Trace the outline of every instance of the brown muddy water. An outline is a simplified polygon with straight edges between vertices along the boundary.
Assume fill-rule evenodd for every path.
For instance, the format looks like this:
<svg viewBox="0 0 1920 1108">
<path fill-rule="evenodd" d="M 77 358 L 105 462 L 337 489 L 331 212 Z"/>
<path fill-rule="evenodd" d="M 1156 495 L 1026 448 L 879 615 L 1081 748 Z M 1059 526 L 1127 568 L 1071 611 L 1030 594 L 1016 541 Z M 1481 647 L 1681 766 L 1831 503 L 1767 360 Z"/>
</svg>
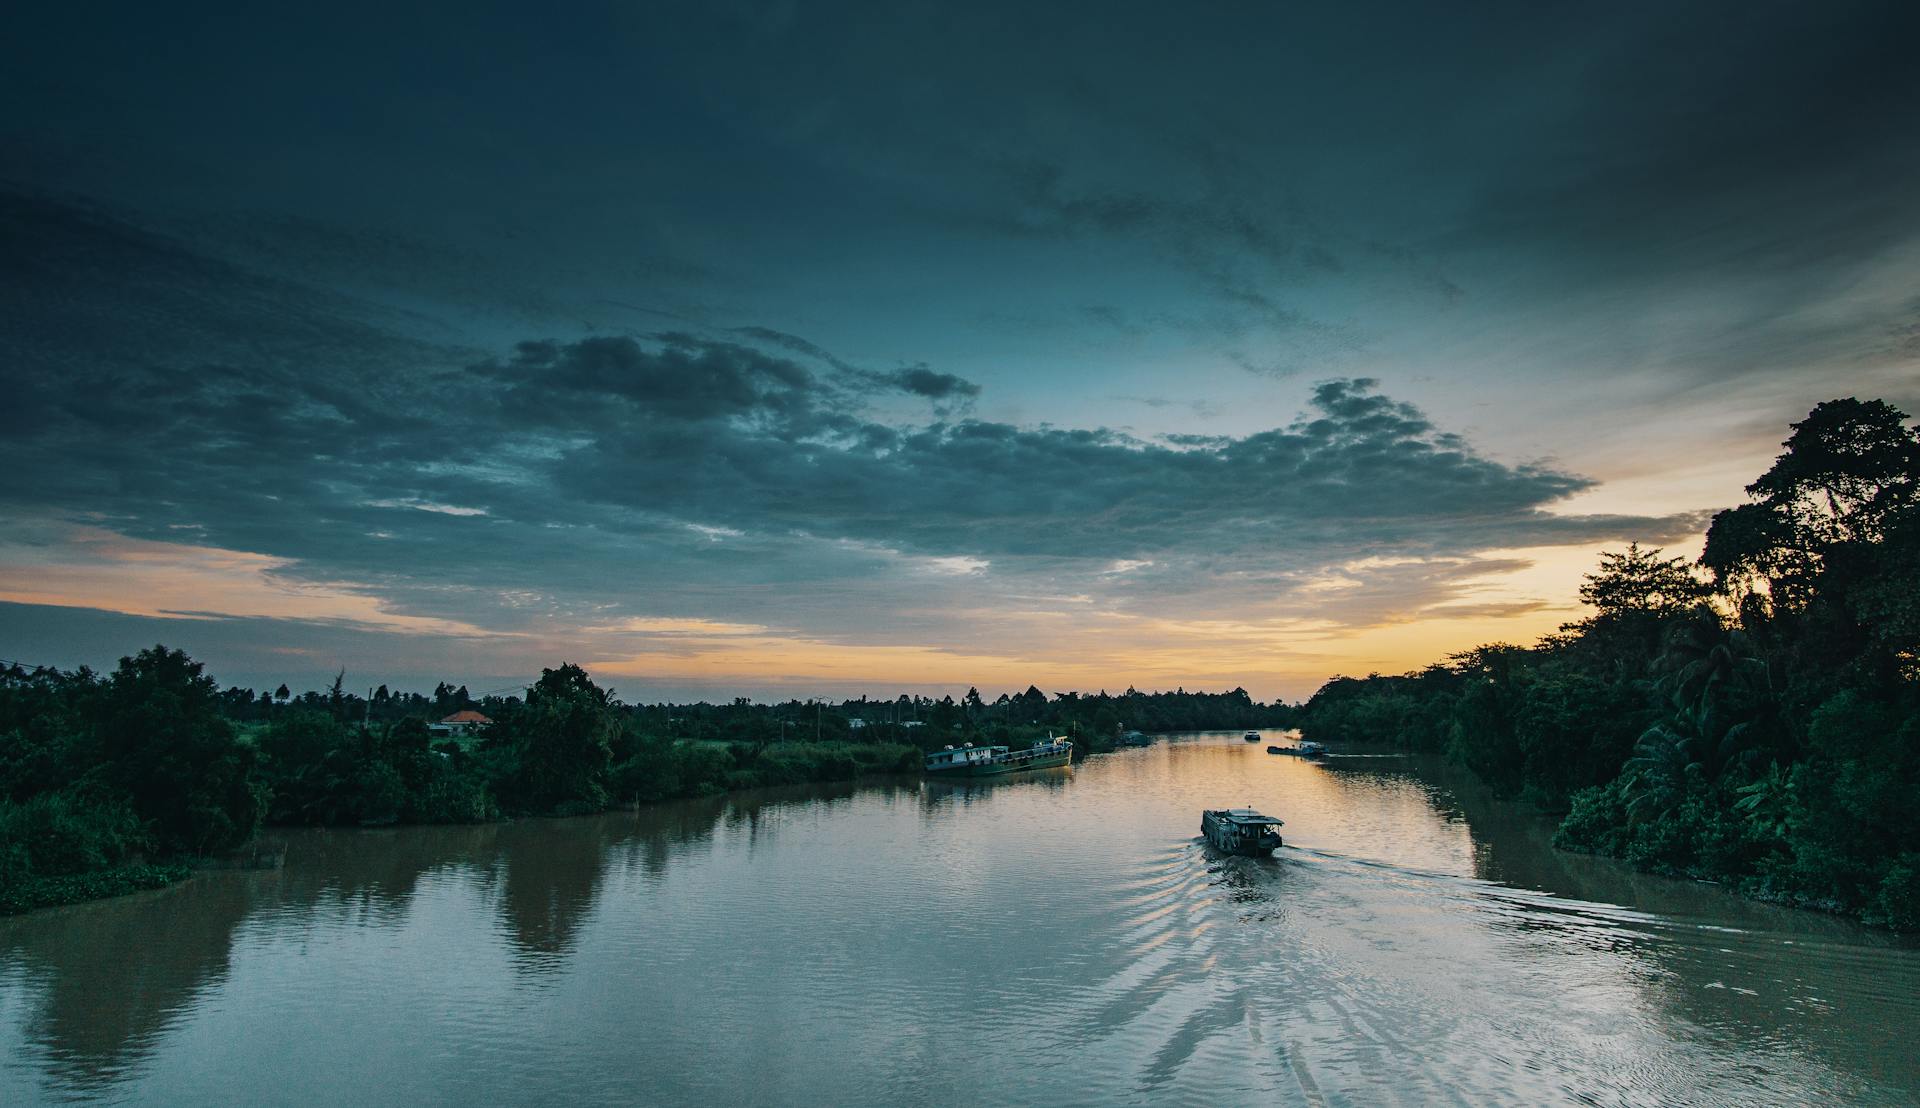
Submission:
<svg viewBox="0 0 1920 1108">
<path fill-rule="evenodd" d="M 1551 852 L 1543 823 L 1433 766 L 1382 755 L 1313 763 L 1268 754 L 1234 735 L 1187 735 L 1038 776 L 972 785 L 910 782 L 773 791 L 595 817 L 474 827 L 292 833 L 282 869 L 209 873 L 173 889 L 0 921 L 0 1105 L 86 1100 L 150 1104 L 1422 1104 L 1913 1103 L 1920 1099 L 1920 948 L 1828 917 L 1751 904 L 1709 887 L 1636 875 L 1610 863 Z M 1215 858 L 1196 838 L 1201 808 L 1249 804 L 1285 818 L 1287 846 L 1269 861 Z"/>
</svg>

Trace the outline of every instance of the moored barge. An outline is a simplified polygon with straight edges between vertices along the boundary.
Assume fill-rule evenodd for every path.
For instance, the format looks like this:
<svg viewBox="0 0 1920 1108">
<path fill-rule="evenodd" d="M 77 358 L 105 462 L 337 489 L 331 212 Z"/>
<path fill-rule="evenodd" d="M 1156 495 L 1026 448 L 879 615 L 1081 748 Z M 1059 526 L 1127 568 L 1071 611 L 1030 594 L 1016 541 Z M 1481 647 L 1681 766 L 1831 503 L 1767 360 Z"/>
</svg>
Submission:
<svg viewBox="0 0 1920 1108">
<path fill-rule="evenodd" d="M 1005 746 L 977 746 L 971 742 L 959 747 L 948 746 L 927 756 L 924 769 L 927 775 L 951 778 L 979 778 L 1068 765 L 1072 757 L 1073 745 L 1071 741 L 1051 737 L 1024 750 L 1014 751 Z"/>
</svg>

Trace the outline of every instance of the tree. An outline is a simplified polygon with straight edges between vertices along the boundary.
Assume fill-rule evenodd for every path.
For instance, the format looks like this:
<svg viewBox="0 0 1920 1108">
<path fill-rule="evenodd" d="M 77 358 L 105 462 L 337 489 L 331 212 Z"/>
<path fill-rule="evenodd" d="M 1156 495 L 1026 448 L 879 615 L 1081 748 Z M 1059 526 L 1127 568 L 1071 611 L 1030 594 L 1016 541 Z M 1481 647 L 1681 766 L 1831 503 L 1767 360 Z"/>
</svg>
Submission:
<svg viewBox="0 0 1920 1108">
<path fill-rule="evenodd" d="M 1705 741 L 1700 733 L 1698 719 L 1693 713 L 1682 713 L 1671 720 L 1656 724 L 1645 731 L 1636 742 L 1632 757 L 1625 763 L 1620 779 L 1620 788 L 1629 820 L 1636 823 L 1662 818 L 1680 806 L 1691 790 L 1704 781 L 1704 768 L 1698 760 L 1698 751 Z"/>
<path fill-rule="evenodd" d="M 1752 503 L 1717 512 L 1710 523 L 1699 564 L 1711 573 L 1717 589 L 1731 596 L 1763 592 L 1789 603 L 1810 591 L 1816 563 L 1813 552 L 1797 542 L 1791 521 L 1773 505 Z"/>
<path fill-rule="evenodd" d="M 281 713 L 259 737 L 257 744 L 264 759 L 263 771 L 271 788 L 270 818 L 275 822 L 331 824 L 358 817 L 350 788 L 355 780 L 357 759 L 347 729 L 332 714 L 297 708 Z"/>
<path fill-rule="evenodd" d="M 1783 452 L 1768 471 L 1747 488 L 1747 492 L 1784 515 L 1796 529 L 1823 546 L 1852 542 L 1876 542 L 1884 537 L 1886 523 L 1920 498 L 1920 436 L 1905 426 L 1906 413 L 1881 400 L 1865 401 L 1847 397 L 1822 403 L 1794 427 Z"/>
<path fill-rule="evenodd" d="M 1853 617 L 1863 625 L 1890 664 L 1890 668 L 1904 680 L 1920 686 L 1920 510 L 1910 510 L 1888 527 L 1888 535 L 1876 552 L 1871 574 L 1850 591 L 1849 600 Z"/>
<path fill-rule="evenodd" d="M 1529 678 L 1529 652 L 1524 648 L 1503 644 L 1491 644 L 1452 656 L 1449 661 L 1463 680 L 1460 695 L 1453 707 L 1449 739 L 1449 755 L 1488 781 L 1498 793 L 1513 793 L 1523 781 L 1524 756 L 1516 726 Z"/>
<path fill-rule="evenodd" d="M 1774 602 L 1794 611 L 1806 607 L 1837 558 L 1845 568 L 1852 569 L 1846 549 L 1880 543 L 1900 520 L 1911 517 L 1920 501 L 1920 434 L 1905 426 L 1906 413 L 1884 402 L 1843 398 L 1822 403 L 1797 424 L 1771 468 L 1746 489 L 1755 502 L 1721 512 L 1713 520 L 1700 561 L 1725 591 L 1765 589 Z"/>
<path fill-rule="evenodd" d="M 136 814 L 151 827 L 159 849 L 173 853 L 206 854 L 240 844 L 251 835 L 264 809 L 264 797 L 254 777 L 254 749 L 238 741 L 230 723 L 219 714 L 216 683 L 183 652 L 156 646 L 121 661 L 105 687 L 96 734 L 99 774 L 131 796 Z"/>
<path fill-rule="evenodd" d="M 1708 586 L 1697 579 L 1682 558 L 1660 558 L 1661 548 L 1642 549 L 1632 542 L 1624 553 L 1601 552 L 1599 571 L 1585 576 L 1579 594 L 1581 600 L 1597 609 L 1601 618 L 1647 615 L 1663 619 L 1686 611 L 1710 594 Z"/>
<path fill-rule="evenodd" d="M 582 667 L 569 663 L 546 671 L 529 691 L 525 703 L 487 730 L 486 748 L 503 758 L 501 796 L 529 811 L 594 811 L 606 807 L 608 770 L 621 721 L 610 692 L 596 686 Z"/>
</svg>

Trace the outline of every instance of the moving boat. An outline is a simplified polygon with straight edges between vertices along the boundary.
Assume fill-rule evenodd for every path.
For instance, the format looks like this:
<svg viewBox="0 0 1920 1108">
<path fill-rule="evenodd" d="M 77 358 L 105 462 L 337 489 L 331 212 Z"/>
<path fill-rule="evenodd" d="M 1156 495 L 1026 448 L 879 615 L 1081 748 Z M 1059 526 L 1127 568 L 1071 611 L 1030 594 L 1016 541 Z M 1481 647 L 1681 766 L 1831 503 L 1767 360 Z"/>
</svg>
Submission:
<svg viewBox="0 0 1920 1108">
<path fill-rule="evenodd" d="M 1284 824 L 1280 819 L 1263 815 L 1250 808 L 1203 811 L 1202 832 L 1209 843 L 1222 852 L 1250 857 L 1267 857 L 1283 844 L 1277 828 Z"/>
<path fill-rule="evenodd" d="M 1313 741 L 1303 741 L 1292 747 L 1270 746 L 1266 748 L 1268 753 L 1291 755 L 1314 759 L 1322 759 L 1326 757 L 1328 752 L 1324 745 Z"/>
<path fill-rule="evenodd" d="M 1011 751 L 1007 746 L 978 746 L 969 742 L 960 747 L 948 746 L 927 756 L 924 769 L 927 775 L 952 778 L 978 778 L 1069 765 L 1074 745 L 1071 741 L 1050 737 L 1025 750 Z"/>
<path fill-rule="evenodd" d="M 1243 736 L 1243 740 L 1247 742 L 1258 742 L 1261 738 L 1260 733 L 1256 730 L 1248 730 Z"/>
</svg>

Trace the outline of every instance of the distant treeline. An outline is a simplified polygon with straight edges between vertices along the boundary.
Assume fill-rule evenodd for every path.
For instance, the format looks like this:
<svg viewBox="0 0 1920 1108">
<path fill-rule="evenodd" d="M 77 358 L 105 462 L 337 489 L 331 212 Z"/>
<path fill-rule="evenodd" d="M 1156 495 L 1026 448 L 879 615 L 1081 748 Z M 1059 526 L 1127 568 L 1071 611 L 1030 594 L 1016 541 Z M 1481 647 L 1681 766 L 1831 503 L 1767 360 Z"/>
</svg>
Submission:
<svg viewBox="0 0 1920 1108">
<path fill-rule="evenodd" d="M 1837 910 L 1901 929 L 1920 929 L 1920 437 L 1888 403 L 1847 399 L 1823 403 L 1794 428 L 1775 464 L 1747 489 L 1752 501 L 1715 515 L 1697 566 L 1636 547 L 1605 555 L 1580 592 L 1597 613 L 1532 646 L 1486 645 L 1409 675 L 1334 679 L 1305 704 L 1299 724 L 1308 737 L 1325 742 L 1382 741 L 1450 756 L 1502 791 L 1564 814 L 1555 842 L 1563 848 L 1618 856 L 1657 871 L 1728 881 L 1752 896 Z"/>
<path fill-rule="evenodd" d="M 923 751 L 958 742 L 1025 744 L 1054 731 L 1075 737 L 1083 753 L 1110 750 L 1121 730 L 1236 728 L 1284 724 L 1289 708 L 1256 704 L 1247 693 L 1046 694 L 1035 688 L 987 702 L 974 689 L 962 698 L 750 703 L 625 706 L 573 664 L 548 670 L 521 696 L 476 698 L 443 682 L 430 697 L 378 689 L 365 698 L 346 692 L 344 674 L 326 692 L 223 690 L 187 654 L 158 646 L 122 660 L 114 672 L 0 669 L 0 912 L 163 884 L 186 873 L 182 861 L 220 853 L 246 842 L 260 826 L 475 822 L 507 816 L 586 813 L 635 802 L 710 794 L 731 789 L 918 770 Z M 459 734 L 435 733 L 432 723 L 467 709 L 491 721 Z"/>
<path fill-rule="evenodd" d="M 930 736 L 972 738 L 981 732 L 1026 727 L 1079 730 L 1096 752 L 1123 730 L 1154 732 L 1288 726 L 1293 708 L 1282 701 L 1262 705 L 1242 688 L 1220 693 L 1177 691 L 1146 694 L 1131 688 L 1119 694 L 1046 693 L 1031 685 L 1023 692 L 985 700 L 975 687 L 959 699 L 903 694 L 894 699 L 792 700 L 765 704 L 738 697 L 727 703 L 704 702 L 619 706 L 643 727 L 680 738 L 737 742 L 843 739 L 875 741 L 882 737 L 913 743 L 917 729 Z M 221 714 L 237 723 L 268 723 L 292 713 L 324 714 L 343 721 L 382 725 L 410 718 L 438 720 L 467 709 L 502 718 L 522 704 L 518 696 L 472 695 L 466 687 L 440 683 L 431 694 L 391 691 L 383 684 L 364 697 L 346 688 L 343 672 L 328 690 L 292 694 L 284 684 L 272 692 L 233 686 L 217 694 Z M 0 678 L 23 680 L 33 674 L 17 667 L 10 673 L 0 669 Z"/>
</svg>

